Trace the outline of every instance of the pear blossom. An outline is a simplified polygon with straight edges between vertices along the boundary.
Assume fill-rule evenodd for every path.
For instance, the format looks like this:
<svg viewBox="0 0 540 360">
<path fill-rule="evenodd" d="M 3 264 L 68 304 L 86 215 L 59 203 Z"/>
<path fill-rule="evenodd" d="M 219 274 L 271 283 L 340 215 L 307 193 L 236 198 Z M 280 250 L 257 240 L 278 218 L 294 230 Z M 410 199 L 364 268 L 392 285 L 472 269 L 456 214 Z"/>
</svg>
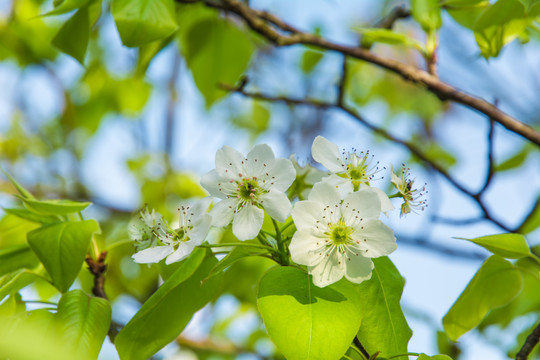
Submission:
<svg viewBox="0 0 540 360">
<path fill-rule="evenodd" d="M 427 201 L 419 199 L 427 192 L 425 183 L 421 188 L 413 189 L 414 181 L 410 179 L 410 169 L 406 169 L 403 163 L 402 167 L 401 176 L 398 176 L 394 171 L 391 165 L 391 182 L 398 191 L 399 195 L 403 198 L 404 201 L 401 207 L 400 217 L 411 212 L 415 212 L 415 210 L 424 210 L 427 205 Z"/>
<path fill-rule="evenodd" d="M 296 174 L 296 179 L 291 187 L 288 192 L 289 198 L 293 198 L 297 195 L 300 200 L 303 200 L 307 198 L 314 184 L 315 184 L 321 181 L 323 177 L 328 176 L 328 173 L 322 171 L 308 164 L 301 166 L 296 159 L 293 153 L 289 158 L 294 166 Z"/>
<path fill-rule="evenodd" d="M 312 155 L 315 160 L 327 168 L 332 174 L 321 180 L 334 186 L 339 192 L 342 199 L 347 195 L 355 191 L 369 187 L 369 182 L 375 179 L 376 174 L 382 170 L 378 166 L 378 162 L 372 165 L 373 156 L 369 154 L 369 151 L 360 153 L 350 152 L 341 154 L 337 145 L 333 143 L 321 136 L 317 136 L 312 145 Z M 385 213 L 394 209 L 393 205 L 386 194 L 378 188 L 372 187 L 379 197 L 381 202 L 382 210 Z"/>
<path fill-rule="evenodd" d="M 206 237 L 210 228 L 211 222 L 211 216 L 206 212 L 210 204 L 211 199 L 207 197 L 196 202 L 191 206 L 183 206 L 179 209 L 179 226 L 176 231 L 164 226 L 162 235 L 158 237 L 163 245 L 159 246 L 155 244 L 151 247 L 147 248 L 136 253 L 132 257 L 136 263 L 156 263 L 166 258 L 165 264 L 169 264 L 180 261 L 187 257 L 193 250 L 197 246 L 202 244 Z"/>
<path fill-rule="evenodd" d="M 140 250 L 155 246 L 160 239 L 165 238 L 166 232 L 166 222 L 162 219 L 162 215 L 157 212 L 153 209 L 150 213 L 147 207 L 146 209 L 141 210 L 137 217 L 132 218 L 128 225 L 128 236 L 134 241 L 136 249 Z"/>
<path fill-rule="evenodd" d="M 297 229 L 289 245 L 292 261 L 302 265 L 306 265 L 315 285 L 319 287 L 324 287 L 338 281 L 344 276 L 351 282 L 358 283 L 370 279 L 374 266 L 371 258 L 381 257 L 389 254 L 397 248 L 396 239 L 392 230 L 379 220 L 381 209 L 381 202 L 379 197 L 373 189 L 368 187 L 349 194 L 342 201 L 338 190 L 328 183 L 322 182 L 315 185 L 307 200 L 296 203 L 292 212 L 292 217 Z"/>
<path fill-rule="evenodd" d="M 226 145 L 217 151 L 215 160 L 216 168 L 203 176 L 201 182 L 202 186 L 212 195 L 221 199 L 211 211 L 213 226 L 225 226 L 232 222 L 233 234 L 240 240 L 248 240 L 256 237 L 261 229 L 264 217 L 264 210 L 271 218 L 283 223 L 289 215 L 292 207 L 290 202 L 285 193 L 295 179 L 295 170 L 290 160 L 282 158 L 275 159 L 274 154 L 270 147 L 264 143 L 255 147 L 244 157 L 240 152 Z"/>
</svg>

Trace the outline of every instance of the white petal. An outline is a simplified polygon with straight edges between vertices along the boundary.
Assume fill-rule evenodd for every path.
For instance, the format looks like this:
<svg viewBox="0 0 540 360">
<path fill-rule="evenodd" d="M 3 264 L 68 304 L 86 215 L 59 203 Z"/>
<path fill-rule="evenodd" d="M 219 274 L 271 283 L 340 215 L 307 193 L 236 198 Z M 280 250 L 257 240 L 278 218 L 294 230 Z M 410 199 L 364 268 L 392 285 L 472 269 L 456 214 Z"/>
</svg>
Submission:
<svg viewBox="0 0 540 360">
<path fill-rule="evenodd" d="M 145 233 L 145 229 L 147 229 L 147 227 L 143 221 L 142 221 L 138 216 L 131 219 L 128 225 L 128 229 L 127 229 L 129 237 L 133 240 L 138 241 L 142 240 Z"/>
<path fill-rule="evenodd" d="M 339 205 L 341 201 L 340 195 L 337 189 L 333 186 L 325 182 L 321 182 L 314 185 L 312 190 L 309 196 L 308 195 L 308 200 L 319 202 L 323 204 L 332 206 Z"/>
<path fill-rule="evenodd" d="M 374 266 L 372 260 L 364 257 L 360 255 L 356 256 L 350 256 L 350 260 L 346 260 L 346 264 L 345 277 L 349 280 L 354 283 L 360 283 L 371 278 Z"/>
<path fill-rule="evenodd" d="M 195 223 L 193 224 L 193 228 L 189 231 L 188 235 L 190 240 L 194 243 L 194 247 L 200 245 L 205 239 L 208 233 L 212 221 L 212 217 L 208 214 L 204 214 L 199 217 Z"/>
<path fill-rule="evenodd" d="M 194 202 L 190 209 L 190 217 L 191 219 L 195 219 L 202 215 L 206 213 L 212 201 L 212 197 L 205 197 Z"/>
<path fill-rule="evenodd" d="M 319 245 L 321 241 L 324 242 L 324 240 L 314 236 L 312 232 L 308 229 L 304 230 L 299 230 L 294 234 L 290 244 L 289 243 L 289 248 L 292 260 L 297 264 L 313 266 L 320 263 L 321 258 L 320 252 L 316 251 L 322 247 Z M 324 253 L 322 257 L 325 257 Z"/>
<path fill-rule="evenodd" d="M 172 246 L 157 246 L 140 251 L 131 256 L 136 263 L 156 263 L 160 261 L 173 252 L 174 250 Z"/>
<path fill-rule="evenodd" d="M 314 229 L 317 225 L 317 221 L 321 222 L 324 209 L 324 205 L 322 203 L 309 200 L 301 201 L 296 203 L 291 213 L 294 223 L 297 229 Z"/>
<path fill-rule="evenodd" d="M 191 254 L 195 246 L 195 244 L 189 241 L 187 242 L 180 242 L 178 249 L 168 256 L 165 262 L 168 265 L 172 263 L 180 261 L 184 259 Z"/>
<path fill-rule="evenodd" d="M 233 234 L 240 240 L 247 240 L 255 238 L 258 234 L 262 226 L 263 221 L 264 217 L 264 211 L 257 207 L 249 204 L 239 210 L 235 215 L 233 221 Z"/>
<path fill-rule="evenodd" d="M 403 180 L 402 178 L 397 176 L 394 172 L 392 164 L 391 163 L 390 168 L 391 183 L 394 184 L 397 189 L 403 189 L 405 185 Z"/>
<path fill-rule="evenodd" d="M 337 145 L 329 141 L 325 138 L 321 136 L 317 136 L 314 141 L 312 147 L 312 156 L 314 160 L 320 163 L 328 169 L 329 171 L 337 173 L 345 171 L 343 161 Z"/>
<path fill-rule="evenodd" d="M 275 158 L 274 154 L 272 150 L 268 145 L 264 144 L 259 144 L 254 147 L 247 155 L 246 169 L 247 175 L 251 177 L 256 176 L 258 177 L 266 172 L 274 166 Z"/>
<path fill-rule="evenodd" d="M 237 205 L 238 200 L 235 198 L 231 198 L 229 199 L 225 199 L 219 202 L 214 206 L 210 212 L 212 219 L 212 225 L 215 226 L 222 227 L 228 225 L 232 220 L 234 215 L 234 211 Z"/>
<path fill-rule="evenodd" d="M 381 207 L 379 197 L 375 192 L 368 189 L 363 189 L 348 195 L 344 200 L 342 207 L 342 212 L 344 217 L 345 223 L 350 225 L 356 221 L 357 217 L 365 219 L 375 218 L 376 219 L 380 217 Z"/>
<path fill-rule="evenodd" d="M 371 187 L 370 189 L 375 192 L 378 196 L 381 204 L 381 211 L 385 213 L 385 214 L 389 211 L 391 211 L 395 209 L 386 193 L 380 189 L 375 187 Z M 362 189 L 362 186 L 359 188 Z M 361 184 L 365 186 L 367 185 Z"/>
<path fill-rule="evenodd" d="M 309 272 L 313 277 L 313 282 L 316 286 L 320 287 L 324 287 L 338 281 L 343 277 L 345 270 L 345 265 L 337 251 L 333 250 L 331 254 L 318 264 L 312 267 L 310 265 L 308 268 Z"/>
<path fill-rule="evenodd" d="M 266 179 L 266 181 L 271 183 L 270 188 L 275 189 L 279 191 L 285 192 L 290 186 L 296 178 L 296 172 L 292 163 L 289 159 L 279 158 L 275 160 L 275 161 L 271 169 L 268 170 L 268 176 Z"/>
<path fill-rule="evenodd" d="M 331 174 L 330 176 L 323 178 L 322 181 L 327 183 L 331 185 L 336 188 L 340 195 L 340 199 L 344 199 L 346 196 L 354 191 L 354 187 L 350 179 L 341 177 L 335 174 Z"/>
<path fill-rule="evenodd" d="M 374 258 L 387 255 L 393 252 L 397 248 L 396 239 L 392 230 L 381 222 L 382 221 L 373 219 L 363 223 L 363 229 L 357 228 L 352 235 L 352 239 L 360 241 L 359 247 L 367 251 L 362 254 L 366 257 Z"/>
<path fill-rule="evenodd" d="M 228 182 L 228 180 L 223 178 L 219 176 L 215 169 L 207 173 L 202 176 L 200 183 L 212 196 L 220 198 L 225 198 L 225 195 L 219 190 L 220 186 L 219 184 Z"/>
<path fill-rule="evenodd" d="M 245 168 L 243 163 L 245 160 L 244 156 L 236 150 L 228 146 L 224 146 L 216 152 L 216 169 L 220 177 L 224 177 L 230 179 L 235 179 L 241 177 L 245 174 Z"/>
<path fill-rule="evenodd" d="M 280 222 L 284 222 L 290 214 L 292 207 L 291 203 L 287 197 L 283 192 L 270 190 L 269 192 L 265 194 L 260 197 L 261 200 L 260 203 L 269 216 L 276 220 Z"/>
</svg>

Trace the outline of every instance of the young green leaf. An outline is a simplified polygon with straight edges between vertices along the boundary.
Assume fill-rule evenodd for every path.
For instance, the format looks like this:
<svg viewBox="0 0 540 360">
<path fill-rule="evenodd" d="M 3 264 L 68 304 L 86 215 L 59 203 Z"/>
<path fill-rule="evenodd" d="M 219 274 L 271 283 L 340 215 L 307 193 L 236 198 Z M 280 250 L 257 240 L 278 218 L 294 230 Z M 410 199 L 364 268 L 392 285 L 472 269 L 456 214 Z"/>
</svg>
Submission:
<svg viewBox="0 0 540 360">
<path fill-rule="evenodd" d="M 39 261 L 28 245 L 24 244 L 12 246 L 0 250 L 0 276 L 1 276 L 19 269 L 24 268 L 31 269 L 35 267 L 39 264 Z"/>
<path fill-rule="evenodd" d="M 291 267 L 274 267 L 267 272 L 260 281 L 257 299 L 257 304 L 267 330 L 274 343 L 288 360 L 316 360 L 339 359 L 344 355 L 352 342 L 359 328 L 363 309 L 359 294 L 353 284 L 344 279 L 327 287 L 320 288 L 313 285 L 311 277 L 300 269 Z"/>
<path fill-rule="evenodd" d="M 24 205 L 28 210 L 32 211 L 37 214 L 52 215 L 65 215 L 79 212 L 83 210 L 91 204 L 90 202 L 77 202 L 69 200 L 32 200 L 28 199 L 23 201 Z"/>
<path fill-rule="evenodd" d="M 530 249 L 524 236 L 520 234 L 510 233 L 500 234 L 480 237 L 472 239 L 462 238 L 456 238 L 458 239 L 470 241 L 478 245 L 483 247 L 494 254 L 509 259 L 518 259 L 523 257 L 532 256 Z"/>
<path fill-rule="evenodd" d="M 28 233 L 27 239 L 30 246 L 43 264 L 52 279 L 53 283 L 58 290 L 62 292 L 66 292 L 76 278 L 82 266 L 93 234 L 99 232 L 99 224 L 94 220 L 88 220 L 79 222 L 64 222 L 49 224 Z"/>
<path fill-rule="evenodd" d="M 231 251 L 212 268 L 207 278 L 202 281 L 206 281 L 211 278 L 222 273 L 225 270 L 233 264 L 240 260 L 253 255 L 255 253 L 264 253 L 265 250 L 252 249 L 244 247 L 238 246 L 240 247 L 236 247 Z"/>
<path fill-rule="evenodd" d="M 407 345 L 412 333 L 402 312 L 400 301 L 405 281 L 389 258 L 382 257 L 373 259 L 375 266 L 371 279 L 360 284 L 357 288 L 361 299 L 363 312 L 362 317 L 362 323 L 357 336 L 370 355 L 379 351 L 382 356 L 388 356 L 407 352 Z M 399 357 L 400 360 L 407 357 Z"/>
<path fill-rule="evenodd" d="M 72 347 L 74 353 L 88 354 L 90 358 L 96 359 L 99 353 L 101 346 L 108 331 L 111 319 L 111 307 L 108 301 L 104 299 L 95 297 L 90 297 L 80 290 L 73 290 L 63 295 L 58 303 L 56 317 L 59 323 L 58 325 L 64 341 Z"/>
<path fill-rule="evenodd" d="M 10 294 L 16 292 L 30 284 L 39 277 L 35 272 L 27 269 L 22 269 L 6 274 L 0 277 L 0 301 Z"/>
<path fill-rule="evenodd" d="M 411 11 L 414 18 L 422 27 L 426 32 L 430 32 L 437 29 L 441 27 L 442 21 L 440 13 L 440 9 L 439 0 L 411 0 Z"/>
<path fill-rule="evenodd" d="M 219 83 L 234 85 L 240 78 L 247 68 L 254 50 L 251 41 L 244 31 L 242 31 L 228 21 L 220 19 L 205 18 L 196 23 L 188 30 L 183 38 L 185 42 L 182 44 L 187 64 L 191 71 L 196 85 L 203 96 L 208 107 L 218 100 L 227 95 L 227 92 L 219 88 Z"/>
<path fill-rule="evenodd" d="M 415 49 L 422 53 L 426 51 L 424 46 L 421 42 L 402 33 L 398 33 L 388 29 L 374 28 L 357 28 L 356 31 L 360 32 L 363 36 L 362 43 L 368 46 L 376 42 L 391 45 L 401 45 L 414 48 Z"/>
<path fill-rule="evenodd" d="M 90 24 L 88 7 L 84 6 L 77 11 L 71 18 L 66 21 L 52 40 L 52 45 L 60 50 L 76 59 L 79 63 L 84 64 L 84 60 L 89 39 L 90 31 Z"/>
<path fill-rule="evenodd" d="M 27 209 L 19 208 L 3 208 L 4 212 L 18 217 L 19 218 L 42 224 L 46 224 L 61 221 L 57 216 L 49 215 L 36 214 L 36 213 Z"/>
<path fill-rule="evenodd" d="M 115 340 L 115 344 L 121 359 L 138 360 L 148 359 L 160 349 L 172 341 L 187 325 L 194 313 L 215 297 L 219 287 L 220 278 L 216 276 L 203 284 L 200 281 L 207 277 L 209 272 L 217 263 L 217 259 L 203 249 L 197 247 L 192 254 L 182 262 L 174 274 L 170 276 L 156 292 L 147 300 L 135 315 L 118 334 Z"/>
<path fill-rule="evenodd" d="M 52 10 L 42 15 L 43 16 L 59 15 L 64 14 L 83 7 L 93 0 L 63 0 L 56 4 L 55 3 L 55 8 Z"/>
<path fill-rule="evenodd" d="M 540 225 L 540 197 L 538 197 L 534 206 L 529 212 L 529 214 L 523 222 L 521 226 L 519 227 L 518 231 L 521 233 L 527 234 L 537 229 Z"/>
<path fill-rule="evenodd" d="M 302 54 L 301 63 L 301 68 L 303 72 L 307 74 L 311 73 L 322 59 L 324 57 L 324 53 L 320 51 L 317 51 L 308 49 Z"/>
<path fill-rule="evenodd" d="M 452 360 L 452 358 L 447 355 L 442 354 L 429 356 L 423 353 L 418 356 L 417 360 Z"/>
<path fill-rule="evenodd" d="M 112 0 L 111 8 L 111 12 L 116 24 L 122 42 L 125 46 L 132 47 L 137 46 L 168 37 L 176 31 L 177 25 L 175 18 L 175 5 L 173 0 Z"/>
<path fill-rule="evenodd" d="M 443 319 L 443 326 L 450 339 L 456 342 L 458 338 L 478 325 L 490 310 L 503 306 L 511 301 L 522 291 L 523 279 L 520 271 L 509 262 L 496 255 L 493 255 L 485 261 L 478 271 Z"/>
<path fill-rule="evenodd" d="M 33 195 L 20 184 L 8 173 L 2 169 L 2 171 L 4 174 L 13 185 L 20 194 L 21 195 L 23 199 L 35 199 Z"/>
</svg>

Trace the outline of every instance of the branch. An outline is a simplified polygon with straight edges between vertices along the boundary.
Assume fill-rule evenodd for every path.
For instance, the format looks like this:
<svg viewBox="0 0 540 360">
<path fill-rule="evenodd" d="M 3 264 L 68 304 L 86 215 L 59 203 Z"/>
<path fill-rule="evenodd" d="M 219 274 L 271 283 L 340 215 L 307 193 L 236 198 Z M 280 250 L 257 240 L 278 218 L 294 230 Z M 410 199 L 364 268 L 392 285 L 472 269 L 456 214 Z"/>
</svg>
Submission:
<svg viewBox="0 0 540 360">
<path fill-rule="evenodd" d="M 453 186 L 462 193 L 473 200 L 477 204 L 481 210 L 484 218 L 490 221 L 502 229 L 509 232 L 511 231 L 508 227 L 494 218 L 488 211 L 479 195 L 467 189 L 453 178 L 441 167 L 430 159 L 415 145 L 406 141 L 396 137 L 384 129 L 373 124 L 355 111 L 343 104 L 332 103 L 313 99 L 301 99 L 291 98 L 284 96 L 272 96 L 260 93 L 249 92 L 227 84 L 219 84 L 220 88 L 231 92 L 235 92 L 245 96 L 263 101 L 274 102 L 283 102 L 293 105 L 303 105 L 326 109 L 336 108 L 343 111 L 360 123 L 375 133 L 380 135 L 385 138 L 406 148 L 413 154 L 430 167 L 442 176 Z"/>
<path fill-rule="evenodd" d="M 516 356 L 515 360 L 527 360 L 529 355 L 540 340 L 540 323 L 527 338 L 525 342 L 520 350 Z"/>
<path fill-rule="evenodd" d="M 393 25 L 397 20 L 407 18 L 411 15 L 411 12 L 403 6 L 395 6 L 388 15 L 375 24 L 375 27 L 387 29 L 392 29 Z"/>
<path fill-rule="evenodd" d="M 235 0 L 224 0 L 218 3 L 210 0 L 175 0 L 180 3 L 187 3 L 202 2 L 207 6 L 232 12 L 242 18 L 250 28 L 277 46 L 288 46 L 296 44 L 310 45 L 324 50 L 335 51 L 344 55 L 371 63 L 395 73 L 399 75 L 406 80 L 422 85 L 441 99 L 457 102 L 485 114 L 511 131 L 524 137 L 540 147 L 540 133 L 529 126 L 517 120 L 500 110 L 495 106 L 480 98 L 465 93 L 442 81 L 437 77 L 423 70 L 396 60 L 382 57 L 360 47 L 338 44 L 312 34 L 303 32 L 284 22 L 278 18 L 266 12 L 253 9 Z"/>
<path fill-rule="evenodd" d="M 239 347 L 231 343 L 218 343 L 213 341 L 209 339 L 199 340 L 193 340 L 180 335 L 176 338 L 176 342 L 179 346 L 197 351 L 204 351 L 227 356 L 237 356 L 241 354 L 253 354 L 262 359 L 266 358 L 250 349 L 244 348 Z"/>
</svg>

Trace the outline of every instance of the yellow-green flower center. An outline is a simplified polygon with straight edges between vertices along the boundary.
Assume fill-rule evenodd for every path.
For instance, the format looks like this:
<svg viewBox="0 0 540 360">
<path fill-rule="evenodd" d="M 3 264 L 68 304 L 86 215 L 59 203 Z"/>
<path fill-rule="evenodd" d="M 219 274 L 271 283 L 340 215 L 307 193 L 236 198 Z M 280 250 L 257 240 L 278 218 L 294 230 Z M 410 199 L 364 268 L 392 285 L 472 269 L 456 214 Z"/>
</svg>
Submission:
<svg viewBox="0 0 540 360">
<path fill-rule="evenodd" d="M 341 219 L 337 224 L 329 224 L 330 231 L 328 235 L 330 240 L 333 245 L 346 245 L 352 242 L 351 235 L 354 230 L 350 227 L 345 225 Z"/>
</svg>

